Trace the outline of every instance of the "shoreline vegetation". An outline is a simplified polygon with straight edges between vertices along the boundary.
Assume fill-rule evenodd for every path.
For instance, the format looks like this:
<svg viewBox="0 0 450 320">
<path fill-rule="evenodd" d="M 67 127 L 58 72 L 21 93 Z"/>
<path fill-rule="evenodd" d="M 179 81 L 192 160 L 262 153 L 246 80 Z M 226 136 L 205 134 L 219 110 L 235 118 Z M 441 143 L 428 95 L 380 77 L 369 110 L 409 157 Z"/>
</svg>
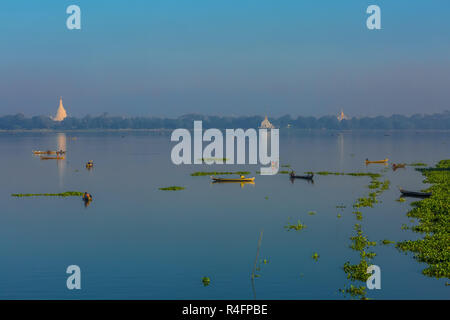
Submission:
<svg viewBox="0 0 450 320">
<path fill-rule="evenodd" d="M 45 196 L 53 196 L 62 197 L 79 196 L 83 196 L 84 193 L 83 192 L 75 191 L 66 191 L 68 192 L 58 193 L 46 193 L 28 194 L 11 194 L 11 196 L 16 197 L 26 197 Z"/>
<path fill-rule="evenodd" d="M 178 128 L 191 128 L 194 120 L 202 120 L 204 128 L 258 128 L 263 120 L 263 116 L 221 116 L 194 114 L 183 115 L 176 118 L 148 117 L 135 117 L 113 116 L 104 113 L 97 116 L 88 115 L 82 118 L 68 117 L 60 122 L 56 122 L 47 116 L 39 116 L 27 117 L 23 114 L 8 115 L 0 116 L 0 130 L 30 130 L 35 129 L 58 130 L 90 130 L 94 129 L 111 130 L 131 129 L 170 130 Z M 329 115 L 318 117 L 308 117 L 302 116 L 294 117 L 287 115 L 270 119 L 275 128 L 298 129 L 365 130 L 450 130 L 450 111 L 428 115 L 418 114 L 410 116 L 399 115 L 352 118 L 339 121 L 335 115 Z"/>
</svg>

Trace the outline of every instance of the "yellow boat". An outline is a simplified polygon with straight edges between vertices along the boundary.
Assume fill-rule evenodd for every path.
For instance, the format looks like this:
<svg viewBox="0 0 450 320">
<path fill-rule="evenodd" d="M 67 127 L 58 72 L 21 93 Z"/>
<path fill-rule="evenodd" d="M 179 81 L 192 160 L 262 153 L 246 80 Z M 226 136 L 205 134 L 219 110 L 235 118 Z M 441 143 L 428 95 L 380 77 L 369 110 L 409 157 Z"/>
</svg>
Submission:
<svg viewBox="0 0 450 320">
<path fill-rule="evenodd" d="M 63 160 L 66 158 L 63 156 L 50 157 L 40 156 L 40 159 L 43 160 L 49 160 L 54 159 L 59 160 Z"/>
<path fill-rule="evenodd" d="M 38 155 L 44 154 L 49 155 L 53 155 L 57 154 L 62 155 L 60 154 L 65 154 L 65 151 L 56 151 L 48 150 L 46 151 L 33 151 L 33 154 Z"/>
<path fill-rule="evenodd" d="M 211 179 L 215 182 L 254 182 L 255 177 L 249 178 L 245 178 L 245 176 L 241 176 L 240 178 L 218 178 L 211 176 Z"/>
<path fill-rule="evenodd" d="M 369 164 L 387 164 L 388 160 L 388 158 L 387 158 L 383 160 L 368 161 L 370 160 L 366 159 L 365 161 L 366 165 Z"/>
</svg>

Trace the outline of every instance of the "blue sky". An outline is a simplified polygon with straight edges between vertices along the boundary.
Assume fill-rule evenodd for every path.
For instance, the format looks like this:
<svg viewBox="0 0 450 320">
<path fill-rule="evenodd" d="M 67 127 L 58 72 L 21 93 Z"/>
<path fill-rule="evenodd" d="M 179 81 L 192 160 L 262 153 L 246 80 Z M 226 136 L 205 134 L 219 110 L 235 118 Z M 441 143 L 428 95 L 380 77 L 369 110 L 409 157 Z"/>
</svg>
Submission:
<svg viewBox="0 0 450 320">
<path fill-rule="evenodd" d="M 54 114 L 61 95 L 70 115 L 77 116 L 107 112 L 112 115 L 175 116 L 188 113 L 231 115 L 317 115 L 335 114 L 342 108 L 350 115 L 362 115 L 432 113 L 450 109 L 450 0 L 415 1 L 314 0 L 194 0 L 128 1 L 2 0 L 0 15 L 0 115 L 22 112 L 27 115 Z M 366 9 L 371 3 L 381 6 L 382 30 L 371 31 L 366 28 Z M 65 9 L 72 4 L 80 5 L 82 30 L 67 30 Z"/>
</svg>

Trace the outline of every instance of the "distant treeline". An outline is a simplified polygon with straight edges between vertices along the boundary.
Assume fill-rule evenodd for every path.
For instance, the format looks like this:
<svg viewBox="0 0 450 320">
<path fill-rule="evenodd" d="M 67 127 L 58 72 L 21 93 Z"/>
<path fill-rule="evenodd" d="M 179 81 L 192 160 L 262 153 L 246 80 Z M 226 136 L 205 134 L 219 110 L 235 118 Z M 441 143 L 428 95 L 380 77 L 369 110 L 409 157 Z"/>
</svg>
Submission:
<svg viewBox="0 0 450 320">
<path fill-rule="evenodd" d="M 109 116 L 105 114 L 98 116 L 86 116 L 82 118 L 67 117 L 63 122 L 56 122 L 45 116 L 36 116 L 28 118 L 21 114 L 0 117 L 0 130 L 20 130 L 43 129 L 66 130 L 107 129 L 158 129 L 193 128 L 193 120 L 203 120 L 203 128 L 258 128 L 264 118 L 260 116 L 244 116 L 236 117 L 210 116 L 191 114 L 182 116 L 176 119 L 152 117 L 127 117 Z M 319 129 L 354 130 L 367 129 L 371 130 L 378 129 L 388 130 L 393 129 L 398 130 L 431 129 L 446 130 L 450 129 L 450 110 L 439 114 L 406 116 L 400 115 L 354 118 L 347 120 L 338 121 L 335 116 L 310 117 L 301 117 L 293 118 L 288 115 L 277 118 L 268 119 L 278 128 Z"/>
</svg>

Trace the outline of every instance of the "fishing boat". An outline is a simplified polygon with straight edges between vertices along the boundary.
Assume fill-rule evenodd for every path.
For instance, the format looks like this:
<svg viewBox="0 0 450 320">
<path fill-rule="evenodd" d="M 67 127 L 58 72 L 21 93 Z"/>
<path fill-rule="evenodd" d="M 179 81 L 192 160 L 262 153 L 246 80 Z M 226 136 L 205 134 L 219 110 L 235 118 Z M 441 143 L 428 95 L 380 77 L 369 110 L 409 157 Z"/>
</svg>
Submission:
<svg viewBox="0 0 450 320">
<path fill-rule="evenodd" d="M 44 156 L 40 156 L 40 159 L 43 160 L 53 160 L 51 159 L 59 160 L 63 160 L 66 158 L 63 156 L 50 157 Z"/>
<path fill-rule="evenodd" d="M 406 166 L 406 164 L 405 163 L 395 164 L 395 162 L 392 166 L 392 168 L 394 171 L 400 168 L 405 168 Z"/>
<path fill-rule="evenodd" d="M 365 161 L 366 165 L 369 164 L 387 164 L 388 160 L 388 158 L 387 158 L 383 160 L 377 160 L 371 161 L 367 159 Z"/>
<path fill-rule="evenodd" d="M 314 174 L 300 175 L 295 175 L 295 172 L 291 172 L 290 174 L 290 178 L 293 179 L 301 179 L 312 180 L 314 176 Z"/>
<path fill-rule="evenodd" d="M 417 197 L 418 197 L 422 198 L 429 197 L 432 195 L 432 192 L 423 192 L 411 191 L 405 190 L 401 188 L 399 188 L 399 189 L 402 194 L 402 196 Z"/>
<path fill-rule="evenodd" d="M 255 177 L 250 178 L 246 178 L 243 176 L 242 176 L 239 178 L 218 178 L 211 176 L 211 179 L 215 182 L 254 182 Z"/>
</svg>

